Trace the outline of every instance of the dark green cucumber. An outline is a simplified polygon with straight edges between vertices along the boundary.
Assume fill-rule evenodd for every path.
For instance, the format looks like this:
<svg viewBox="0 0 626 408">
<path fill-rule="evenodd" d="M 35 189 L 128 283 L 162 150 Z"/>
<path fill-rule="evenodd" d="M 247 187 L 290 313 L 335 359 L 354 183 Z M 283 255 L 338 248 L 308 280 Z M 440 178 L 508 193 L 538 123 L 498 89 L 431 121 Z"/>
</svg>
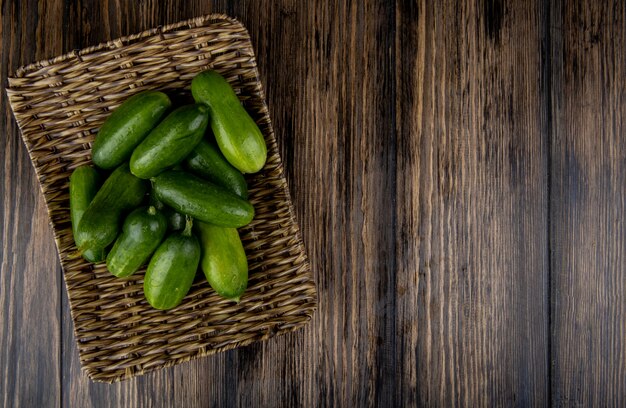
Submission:
<svg viewBox="0 0 626 408">
<path fill-rule="evenodd" d="M 97 193 L 100 185 L 100 174 L 92 167 L 84 165 L 75 169 L 70 176 L 69 190 L 70 194 L 70 215 L 73 234 L 76 240 L 78 225 L 84 213 Z M 104 261 L 107 251 L 103 248 L 95 248 L 92 250 L 85 251 L 81 254 L 87 261 L 95 263 Z M 76 246 L 79 247 L 80 243 L 76 241 Z"/>
<path fill-rule="evenodd" d="M 117 167 L 125 161 L 129 159 L 133 151 L 158 123 L 164 114 L 171 107 L 171 102 L 167 95 L 158 91 L 145 91 L 131 97 L 116 109 L 105 122 L 99 131 L 94 142 L 92 149 L 93 162 L 99 167 L 106 169 L 112 169 Z"/>
<path fill-rule="evenodd" d="M 194 226 L 200 239 L 202 252 L 201 267 L 208 282 L 217 293 L 226 298 L 239 302 L 240 298 L 246 289 L 248 281 L 248 265 L 246 255 L 238 231 L 234 228 L 224 228 L 196 221 Z"/>
<path fill-rule="evenodd" d="M 208 113 L 205 105 L 196 104 L 180 107 L 169 114 L 136 148 L 131 155 L 130 163 L 131 173 L 140 178 L 147 179 L 155 176 L 164 170 L 179 163 L 192 151 L 202 138 L 208 123 Z"/>
<path fill-rule="evenodd" d="M 105 248 L 115 240 L 119 232 L 123 216 L 129 211 L 137 207 L 142 201 L 149 188 L 149 183 L 134 176 L 130 172 L 127 164 L 123 164 L 114 171 L 106 180 L 83 215 L 79 223 L 76 238 L 77 242 L 80 242 L 79 248 L 82 252 L 96 248 Z"/>
<path fill-rule="evenodd" d="M 232 165 L 243 173 L 255 173 L 262 169 L 266 161 L 267 155 L 267 148 L 263 135 L 255 122 L 243 107 L 231 86 L 219 73 L 209 70 L 196 75 L 192 81 L 191 90 L 196 103 L 204 103 L 209 107 L 210 119 L 210 124 L 221 152 Z"/>
<path fill-rule="evenodd" d="M 107 269 L 114 275 L 118 277 L 126 277 L 131 275 L 137 271 L 149 258 L 159 245 L 163 239 L 167 230 L 167 219 L 154 206 L 137 208 L 127 216 L 122 227 L 122 232 L 117 239 L 106 259 Z"/>
<path fill-rule="evenodd" d="M 201 254 L 200 245 L 197 238 L 191 233 L 192 224 L 189 218 L 184 231 L 172 234 L 159 246 L 150 260 L 144 280 L 144 294 L 150 305 L 157 309 L 164 310 L 170 309 L 179 305 L 188 292 L 193 282 L 198 266 Z"/>
<path fill-rule="evenodd" d="M 237 228 L 248 224 L 254 218 L 254 209 L 252 205 L 231 192 L 183 171 L 173 171 L 169 170 L 152 179 L 153 190 L 158 199 L 178 212 L 188 215 L 198 220 L 220 226 Z"/>
<path fill-rule="evenodd" d="M 203 140 L 195 148 L 185 160 L 186 167 L 193 173 L 233 192 L 244 199 L 248 199 L 248 193 L 246 181 L 242 173 L 231 165 L 224 157 L 217 146 Z"/>
</svg>

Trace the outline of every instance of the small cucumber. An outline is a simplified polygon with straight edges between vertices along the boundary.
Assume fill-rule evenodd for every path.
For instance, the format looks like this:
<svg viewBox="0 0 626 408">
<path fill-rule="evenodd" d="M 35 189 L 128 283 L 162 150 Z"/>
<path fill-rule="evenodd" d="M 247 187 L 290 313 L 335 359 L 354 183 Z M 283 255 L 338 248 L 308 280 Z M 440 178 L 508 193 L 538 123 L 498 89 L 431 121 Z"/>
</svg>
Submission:
<svg viewBox="0 0 626 408">
<path fill-rule="evenodd" d="M 119 233 L 121 221 L 125 213 L 137 207 L 142 201 L 148 190 L 149 183 L 134 176 L 130 172 L 127 164 L 123 164 L 110 175 L 99 190 L 80 220 L 77 231 L 76 240 L 80 242 L 79 249 L 83 252 L 90 249 L 106 247 L 113 242 Z"/>
<path fill-rule="evenodd" d="M 155 176 L 164 170 L 179 163 L 192 151 L 202 138 L 208 123 L 208 112 L 205 105 L 196 104 L 180 107 L 171 113 L 136 147 L 131 156 L 130 163 L 131 173 L 140 178 L 147 179 Z"/>
<path fill-rule="evenodd" d="M 100 183 L 100 174 L 92 167 L 85 165 L 75 169 L 70 176 L 69 190 L 70 196 L 70 215 L 73 234 L 76 240 L 78 225 L 85 211 L 97 193 Z M 95 263 L 104 261 L 106 254 L 105 248 L 95 248 L 92 250 L 85 251 L 81 254 L 87 261 Z M 76 246 L 79 247 L 80 243 L 76 241 Z"/>
<path fill-rule="evenodd" d="M 152 179 L 154 192 L 158 199 L 178 212 L 188 215 L 198 220 L 220 226 L 237 228 L 248 224 L 254 218 L 254 208 L 249 202 L 222 188 L 183 171 L 170 171 L 164 172 Z"/>
<path fill-rule="evenodd" d="M 105 169 L 112 169 L 117 167 L 129 158 L 136 147 L 158 123 L 164 114 L 171 107 L 171 102 L 167 95 L 158 91 L 145 91 L 132 96 L 116 109 L 103 124 L 97 135 L 92 147 L 93 162 L 99 167 Z"/>
<path fill-rule="evenodd" d="M 167 221 L 164 215 L 152 206 L 139 208 L 130 213 L 126 218 L 123 225 L 122 232 L 117 239 L 106 259 L 107 269 L 114 275 L 118 277 L 126 277 L 131 275 L 137 271 L 148 259 L 156 249 L 164 238 L 167 228 Z"/>
<path fill-rule="evenodd" d="M 195 148 L 185 160 L 186 167 L 193 173 L 233 192 L 244 199 L 248 199 L 248 193 L 246 181 L 242 173 L 231 165 L 224 157 L 216 146 L 203 140 Z"/>
<path fill-rule="evenodd" d="M 170 309 L 179 305 L 190 289 L 197 271 L 201 253 L 200 245 L 197 239 L 191 232 L 192 224 L 191 219 L 188 219 L 185 230 L 171 235 L 159 246 L 150 260 L 144 280 L 144 294 L 149 304 L 157 309 L 164 310 Z"/>
<path fill-rule="evenodd" d="M 191 88 L 193 97 L 197 103 L 204 103 L 209 107 L 210 119 L 210 124 L 220 149 L 226 158 L 232 165 L 243 173 L 255 173 L 262 169 L 266 161 L 267 155 L 267 148 L 263 135 L 255 122 L 243 107 L 231 86 L 220 74 L 212 70 L 208 70 L 196 75 L 192 81 Z"/>
<path fill-rule="evenodd" d="M 234 228 L 224 228 L 196 221 L 194 226 L 200 239 L 202 252 L 201 267 L 208 282 L 217 293 L 226 298 L 239 302 L 241 296 L 247 288 L 248 278 L 248 265 L 246 255 L 238 231 Z"/>
</svg>

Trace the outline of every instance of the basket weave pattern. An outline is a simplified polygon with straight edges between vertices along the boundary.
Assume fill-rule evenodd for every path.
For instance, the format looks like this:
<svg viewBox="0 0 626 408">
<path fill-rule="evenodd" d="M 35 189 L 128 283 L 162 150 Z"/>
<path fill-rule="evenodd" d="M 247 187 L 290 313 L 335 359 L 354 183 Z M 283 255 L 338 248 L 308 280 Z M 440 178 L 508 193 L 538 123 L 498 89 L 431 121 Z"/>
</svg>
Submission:
<svg viewBox="0 0 626 408">
<path fill-rule="evenodd" d="M 63 270 L 81 363 L 88 376 L 95 381 L 111 382 L 243 345 L 300 327 L 310 319 L 317 302 L 316 288 L 293 213 L 281 161 L 276 144 L 248 33 L 240 23 L 224 15 L 210 15 L 130 36 L 20 68 L 9 81 L 9 100 L 38 177 L 46 202 Z M 197 279 L 190 292 L 179 307 L 166 312 L 152 309 L 144 299 L 142 285 L 145 268 L 126 280 L 113 277 L 102 264 L 95 266 L 78 257 L 71 230 L 68 187 L 70 173 L 78 166 L 91 163 L 91 144 L 98 129 L 111 111 L 133 94 L 150 88 L 171 92 L 183 88 L 188 89 L 194 75 L 208 68 L 216 69 L 229 81 L 263 132 L 268 146 L 268 159 L 264 170 L 248 179 L 250 200 L 255 207 L 256 215 L 252 223 L 239 231 L 249 260 L 249 286 L 240 303 L 234 304 L 219 297 L 204 279 Z"/>
</svg>

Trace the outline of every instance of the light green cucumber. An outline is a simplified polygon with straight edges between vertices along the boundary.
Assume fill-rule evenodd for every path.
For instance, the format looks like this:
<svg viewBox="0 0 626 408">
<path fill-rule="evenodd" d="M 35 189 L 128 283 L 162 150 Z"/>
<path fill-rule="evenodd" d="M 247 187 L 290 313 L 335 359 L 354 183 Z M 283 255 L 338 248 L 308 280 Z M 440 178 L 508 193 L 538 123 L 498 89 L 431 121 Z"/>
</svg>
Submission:
<svg viewBox="0 0 626 408">
<path fill-rule="evenodd" d="M 205 104 L 209 107 L 210 123 L 218 145 L 225 158 L 236 168 L 243 173 L 255 173 L 262 169 L 266 161 L 267 155 L 267 149 L 263 134 L 255 122 L 241 104 L 239 99 L 229 83 L 216 71 L 208 70 L 196 75 L 192 81 L 191 89 L 195 102 Z"/>
<path fill-rule="evenodd" d="M 246 255 L 238 231 L 234 228 L 224 228 L 196 221 L 195 227 L 200 239 L 202 252 L 201 267 L 208 282 L 217 293 L 226 298 L 239 302 L 240 298 L 246 290 L 248 281 L 248 265 Z"/>
</svg>

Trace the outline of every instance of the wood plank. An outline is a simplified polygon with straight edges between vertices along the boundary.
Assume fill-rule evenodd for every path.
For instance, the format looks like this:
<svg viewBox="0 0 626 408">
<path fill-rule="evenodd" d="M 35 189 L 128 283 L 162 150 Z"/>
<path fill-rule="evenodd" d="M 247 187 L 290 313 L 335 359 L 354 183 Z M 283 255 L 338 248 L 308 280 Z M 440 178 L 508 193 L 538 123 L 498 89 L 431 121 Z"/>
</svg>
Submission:
<svg viewBox="0 0 626 408">
<path fill-rule="evenodd" d="M 254 5 L 242 18 L 250 31 L 258 53 L 260 69 L 268 92 L 268 101 L 285 165 L 295 207 L 318 284 L 319 308 L 311 324 L 301 332 L 275 339 L 261 345 L 258 352 L 238 351 L 238 405 L 287 406 L 397 406 L 394 384 L 400 374 L 396 368 L 396 339 L 394 315 L 395 237 L 394 231 L 395 159 L 394 95 L 395 91 L 394 4 L 381 1 L 355 2 L 305 2 L 283 1 L 264 6 Z"/>
<path fill-rule="evenodd" d="M 542 114 L 542 5 L 539 0 L 523 2 L 482 1 L 398 2 L 397 51 L 397 246 L 398 271 L 396 280 L 397 308 L 396 316 L 399 380 L 396 387 L 403 405 L 444 406 L 544 406 L 549 399 L 547 272 L 547 163 Z"/>
<path fill-rule="evenodd" d="M 626 4 L 621 0 L 597 2 L 554 2 L 551 11 L 552 62 L 552 153 L 551 202 L 553 330 L 553 404 L 560 406 L 626 406 L 626 121 Z"/>
<path fill-rule="evenodd" d="M 61 274 L 53 238 L 44 203 L 30 159 L 21 139 L 4 90 L 0 99 L 0 133 L 4 141 L 0 153 L 3 181 L 0 187 L 2 228 L 0 238 L 1 258 L 0 275 L 0 382 L 0 406 L 58 406 L 61 398 L 60 375 L 58 363 L 60 352 L 60 324 L 59 301 Z M 1 2 L 0 44 L 1 48 L 0 83 L 5 84 L 7 76 L 21 65 L 61 51 L 59 45 L 49 38 L 34 41 L 40 33 L 47 32 L 61 35 L 60 10 L 53 4 L 40 4 L 36 1 Z"/>
</svg>

